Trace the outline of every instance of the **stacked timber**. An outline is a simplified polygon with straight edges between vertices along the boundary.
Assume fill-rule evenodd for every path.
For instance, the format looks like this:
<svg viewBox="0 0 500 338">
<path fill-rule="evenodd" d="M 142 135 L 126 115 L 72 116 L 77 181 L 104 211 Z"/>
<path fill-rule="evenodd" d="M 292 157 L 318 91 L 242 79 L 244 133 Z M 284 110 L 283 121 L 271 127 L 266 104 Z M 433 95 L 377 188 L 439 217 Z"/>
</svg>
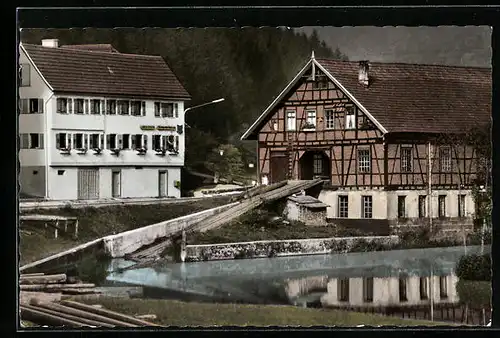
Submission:
<svg viewBox="0 0 500 338">
<path fill-rule="evenodd" d="M 43 302 L 36 299 L 32 299 L 29 304 L 20 305 L 21 319 L 41 325 L 73 327 L 101 327 L 105 328 L 124 327 L 142 327 L 146 326 L 151 327 L 153 326 L 158 327 L 159 325 L 134 317 L 102 308 L 102 306 L 89 305 L 73 301 L 62 301 L 58 303 L 50 302 Z M 148 318 L 156 318 L 152 314 Z"/>
<path fill-rule="evenodd" d="M 21 293 L 21 302 L 25 302 L 34 297 L 40 297 L 46 299 L 60 299 L 60 295 L 92 294 L 99 293 L 99 292 L 95 290 L 95 285 L 91 283 L 83 283 L 75 278 L 67 277 L 66 274 L 60 274 L 46 275 L 43 273 L 34 273 L 32 274 L 21 274 L 19 281 L 19 286 Z M 49 296 L 45 293 L 59 294 L 59 296 L 55 295 Z"/>
</svg>

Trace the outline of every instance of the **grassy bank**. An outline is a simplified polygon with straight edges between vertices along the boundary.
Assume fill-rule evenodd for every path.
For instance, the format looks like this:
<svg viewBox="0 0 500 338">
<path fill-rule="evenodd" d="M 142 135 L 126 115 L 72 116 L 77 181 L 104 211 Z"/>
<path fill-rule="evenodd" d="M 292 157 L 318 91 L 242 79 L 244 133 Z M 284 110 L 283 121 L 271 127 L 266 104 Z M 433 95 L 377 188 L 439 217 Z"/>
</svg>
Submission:
<svg viewBox="0 0 500 338">
<path fill-rule="evenodd" d="M 90 297 L 75 297 L 75 300 L 89 304 L 99 304 L 108 309 L 132 315 L 143 314 L 155 314 L 157 318 L 156 323 L 166 326 L 268 326 L 276 325 L 281 326 L 354 326 L 359 325 L 376 326 L 380 325 L 413 326 L 421 325 L 425 326 L 450 325 L 434 322 L 401 319 L 393 317 L 326 309 L 311 309 L 288 306 L 260 305 L 222 304 L 184 302 L 172 300 L 128 299 L 108 297 L 99 297 L 98 299 Z"/>
<path fill-rule="evenodd" d="M 122 232 L 190 214 L 196 212 L 220 206 L 229 203 L 231 196 L 222 196 L 198 201 L 188 201 L 180 203 L 170 204 L 135 205 L 80 208 L 66 208 L 47 210 L 32 210 L 23 214 L 32 214 L 55 215 L 77 217 L 79 221 L 79 236 L 78 241 L 62 237 L 54 239 L 52 230 L 46 231 L 41 223 L 25 223 L 20 234 L 19 248 L 21 265 L 44 258 L 72 247 L 104 236 Z"/>
</svg>

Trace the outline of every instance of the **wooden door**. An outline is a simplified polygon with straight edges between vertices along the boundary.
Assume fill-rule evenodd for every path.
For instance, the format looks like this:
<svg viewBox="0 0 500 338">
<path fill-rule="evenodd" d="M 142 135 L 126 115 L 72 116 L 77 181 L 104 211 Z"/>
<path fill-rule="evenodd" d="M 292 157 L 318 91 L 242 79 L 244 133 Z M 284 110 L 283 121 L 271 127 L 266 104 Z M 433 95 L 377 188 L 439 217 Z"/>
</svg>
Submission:
<svg viewBox="0 0 500 338">
<path fill-rule="evenodd" d="M 286 180 L 287 180 L 288 166 L 288 158 L 285 152 L 271 152 L 270 157 L 270 184 Z"/>
<path fill-rule="evenodd" d="M 78 169 L 78 199 L 86 200 L 95 199 L 99 198 L 99 169 L 90 169 L 84 168 L 86 169 Z"/>
<path fill-rule="evenodd" d="M 121 196 L 121 172 L 119 171 L 113 171 L 112 174 L 112 197 L 116 198 Z"/>
<path fill-rule="evenodd" d="M 159 171 L 159 178 L 158 182 L 159 190 L 159 197 L 164 197 L 168 196 L 167 181 L 167 172 L 165 171 Z"/>
</svg>

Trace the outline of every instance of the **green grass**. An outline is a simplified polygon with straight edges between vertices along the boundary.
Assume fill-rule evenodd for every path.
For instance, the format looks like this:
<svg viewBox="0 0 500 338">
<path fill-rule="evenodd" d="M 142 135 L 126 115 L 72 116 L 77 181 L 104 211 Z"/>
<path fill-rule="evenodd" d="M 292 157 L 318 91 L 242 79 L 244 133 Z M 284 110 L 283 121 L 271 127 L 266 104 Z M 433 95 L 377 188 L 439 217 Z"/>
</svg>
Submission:
<svg viewBox="0 0 500 338">
<path fill-rule="evenodd" d="M 131 315 L 155 314 L 158 318 L 153 322 L 165 326 L 200 326 L 204 327 L 215 326 L 293 326 L 297 327 L 320 326 L 354 326 L 358 325 L 375 326 L 383 325 L 404 326 L 426 326 L 451 325 L 442 323 L 417 320 L 411 320 L 385 316 L 327 309 L 310 309 L 291 306 L 269 305 L 215 304 L 209 303 L 184 302 L 171 300 L 134 299 L 107 297 L 73 297 L 77 301 L 89 304 L 99 304 L 108 309 Z"/>
<path fill-rule="evenodd" d="M 133 205 L 121 206 L 78 208 L 66 208 L 47 210 L 32 210 L 23 214 L 33 214 L 56 215 L 77 217 L 79 221 L 79 236 L 78 240 L 63 238 L 54 239 L 54 230 L 44 230 L 42 223 L 27 224 L 20 233 L 20 241 L 19 245 L 21 265 L 44 258 L 83 243 L 105 236 L 142 227 L 159 222 L 179 217 L 200 211 L 220 206 L 229 203 L 231 196 L 222 196 L 193 202 L 189 201 L 181 203 L 171 204 Z"/>
</svg>

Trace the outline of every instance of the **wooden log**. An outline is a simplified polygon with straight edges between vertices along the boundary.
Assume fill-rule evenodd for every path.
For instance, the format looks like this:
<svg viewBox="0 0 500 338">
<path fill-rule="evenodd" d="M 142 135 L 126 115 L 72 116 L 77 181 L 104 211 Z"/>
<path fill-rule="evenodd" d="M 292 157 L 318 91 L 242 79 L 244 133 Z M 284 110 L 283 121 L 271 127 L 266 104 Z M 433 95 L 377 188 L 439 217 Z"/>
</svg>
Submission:
<svg viewBox="0 0 500 338">
<path fill-rule="evenodd" d="M 19 292 L 19 300 L 20 304 L 29 304 L 31 300 L 32 299 L 36 299 L 40 301 L 47 302 L 61 301 L 62 294 L 58 292 L 58 293 L 35 292 L 24 291 Z"/>
<path fill-rule="evenodd" d="M 27 284 L 29 285 L 24 284 L 20 285 L 20 290 L 29 291 L 49 291 L 47 292 L 53 291 L 57 292 L 64 288 L 64 289 L 75 288 L 91 288 L 95 287 L 95 284 L 90 284 L 92 283 L 86 284 L 83 283 L 79 284 Z"/>
<path fill-rule="evenodd" d="M 52 315 L 71 320 L 85 324 L 97 327 L 113 328 L 115 325 L 88 319 L 72 315 L 53 310 L 40 306 L 28 305 L 24 305 L 26 308 L 46 313 Z"/>
<path fill-rule="evenodd" d="M 57 275 L 53 275 L 35 276 L 21 277 L 19 283 L 22 284 L 50 284 L 65 283 L 67 279 L 66 274 L 55 274 Z"/>
<path fill-rule="evenodd" d="M 62 305 L 73 307 L 82 310 L 91 312 L 96 314 L 103 315 L 119 320 L 125 321 L 130 323 L 142 326 L 159 326 L 159 325 L 138 319 L 133 317 L 109 310 L 96 308 L 90 305 L 80 303 L 73 301 L 65 300 L 60 302 Z"/>
<path fill-rule="evenodd" d="M 59 291 L 63 294 L 75 295 L 82 294 L 99 294 L 103 292 L 99 291 L 98 291 L 92 288 L 86 288 L 82 289 L 78 288 L 64 288 Z"/>
<path fill-rule="evenodd" d="M 24 274 L 20 274 L 20 278 L 29 277 L 39 276 L 43 276 L 46 274 L 42 273 L 26 273 Z"/>
<path fill-rule="evenodd" d="M 60 304 L 52 303 L 39 303 L 33 302 L 32 305 L 39 306 L 51 310 L 64 313 L 75 316 L 109 324 L 117 326 L 126 327 L 136 327 L 138 326 L 128 322 L 119 321 L 106 316 L 102 316 L 91 312 L 84 311 L 70 307 L 64 306 Z"/>
<path fill-rule="evenodd" d="M 79 327 L 85 327 L 90 325 L 79 322 L 56 316 L 37 310 L 30 309 L 25 307 L 21 305 L 20 308 L 20 315 L 21 319 L 33 322 L 34 323 L 44 325 L 58 326 Z"/>
<path fill-rule="evenodd" d="M 143 315 L 136 315 L 135 318 L 143 320 L 156 320 L 157 318 L 158 317 L 154 314 L 147 314 Z"/>
</svg>

